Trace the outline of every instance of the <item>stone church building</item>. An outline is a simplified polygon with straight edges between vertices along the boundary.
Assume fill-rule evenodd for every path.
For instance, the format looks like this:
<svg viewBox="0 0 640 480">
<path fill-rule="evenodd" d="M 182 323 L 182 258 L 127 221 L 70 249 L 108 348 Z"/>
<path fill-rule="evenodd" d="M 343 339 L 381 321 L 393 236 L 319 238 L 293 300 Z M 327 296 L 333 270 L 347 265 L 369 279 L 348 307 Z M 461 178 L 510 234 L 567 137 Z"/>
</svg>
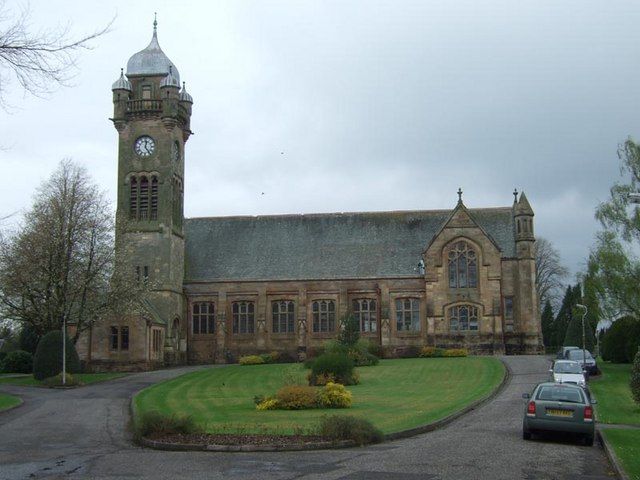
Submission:
<svg viewBox="0 0 640 480">
<path fill-rule="evenodd" d="M 459 190 L 457 202 L 451 210 L 439 210 L 183 218 L 185 146 L 189 137 L 193 100 L 180 81 L 180 72 L 160 49 L 155 22 L 151 43 L 128 60 L 126 70 L 112 86 L 114 110 L 112 121 L 118 133 L 118 193 L 117 212 L 119 244 L 127 246 L 117 253 L 125 256 L 135 280 L 147 286 L 147 314 L 100 320 L 78 343 L 79 355 L 95 369 L 147 369 L 165 364 L 226 362 L 245 354 L 279 351 L 295 356 L 314 350 L 337 335 L 342 317 L 350 313 L 359 321 L 362 337 L 382 346 L 388 356 L 412 346 L 465 347 L 476 353 L 532 353 L 540 350 L 541 334 L 535 278 L 533 219 L 534 213 L 524 193 L 516 196 L 513 205 L 496 208 L 466 208 Z"/>
</svg>

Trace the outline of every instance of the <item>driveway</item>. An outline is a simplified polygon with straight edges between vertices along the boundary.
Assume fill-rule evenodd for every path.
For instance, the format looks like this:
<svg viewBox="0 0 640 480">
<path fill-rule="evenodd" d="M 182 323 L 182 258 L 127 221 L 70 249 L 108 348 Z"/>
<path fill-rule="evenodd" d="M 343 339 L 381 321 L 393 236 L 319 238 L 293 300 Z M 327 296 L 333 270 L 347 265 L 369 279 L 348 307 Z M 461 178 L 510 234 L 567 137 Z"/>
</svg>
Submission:
<svg viewBox="0 0 640 480">
<path fill-rule="evenodd" d="M 476 479 L 614 479 L 604 452 L 598 447 L 584 447 L 570 440 L 557 438 L 529 441 L 521 440 L 522 393 L 530 390 L 534 384 L 547 378 L 548 359 L 535 356 L 503 357 L 512 371 L 511 381 L 495 399 L 438 431 L 370 447 L 309 452 L 239 453 L 172 452 L 148 450 L 132 445 L 126 426 L 129 416 L 129 399 L 134 392 L 151 384 L 199 368 L 192 367 L 137 374 L 109 382 L 72 390 L 55 390 L 2 386 L 0 391 L 22 395 L 25 405 L 0 415 L 0 479 L 64 478 L 172 479 L 181 478 L 212 479 L 347 479 L 351 480 Z"/>
</svg>

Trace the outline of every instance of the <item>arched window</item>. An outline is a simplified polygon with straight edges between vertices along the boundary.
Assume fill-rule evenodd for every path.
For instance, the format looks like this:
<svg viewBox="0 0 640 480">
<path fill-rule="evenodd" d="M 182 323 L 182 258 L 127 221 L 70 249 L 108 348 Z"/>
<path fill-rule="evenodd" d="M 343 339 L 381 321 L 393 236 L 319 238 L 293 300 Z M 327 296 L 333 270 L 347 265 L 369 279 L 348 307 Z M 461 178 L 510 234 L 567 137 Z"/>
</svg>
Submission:
<svg viewBox="0 0 640 480">
<path fill-rule="evenodd" d="M 396 299 L 396 315 L 397 331 L 411 331 L 416 332 L 420 331 L 420 316 L 419 299 L 415 298 L 404 298 L 400 299 Z"/>
<path fill-rule="evenodd" d="M 174 177 L 173 182 L 173 203 L 172 210 L 174 227 L 182 228 L 183 209 L 182 201 L 183 203 L 183 193 L 182 182 L 178 177 Z"/>
<path fill-rule="evenodd" d="M 478 331 L 479 327 L 478 312 L 478 308 L 471 305 L 458 305 L 449 308 L 448 312 L 450 328 L 451 332 L 462 331 Z"/>
<path fill-rule="evenodd" d="M 192 305 L 192 328 L 193 334 L 213 334 L 215 331 L 215 304 L 211 302 L 199 302 Z"/>
<path fill-rule="evenodd" d="M 139 205 L 138 220 L 147 220 L 149 216 L 149 179 L 145 176 L 140 177 L 139 190 Z"/>
<path fill-rule="evenodd" d="M 335 331 L 335 323 L 336 313 L 335 302 L 332 300 L 321 300 L 312 302 L 313 333 L 330 332 Z"/>
<path fill-rule="evenodd" d="M 477 288 L 477 258 L 476 253 L 465 241 L 461 241 L 454 244 L 449 251 L 448 259 L 449 285 L 450 288 Z"/>
<path fill-rule="evenodd" d="M 377 315 L 376 300 L 372 299 L 355 299 L 352 304 L 354 317 L 358 320 L 361 332 L 377 332 Z"/>
<path fill-rule="evenodd" d="M 158 216 L 158 181 L 157 177 L 153 176 L 151 180 L 151 199 L 150 220 L 157 220 Z"/>
<path fill-rule="evenodd" d="M 130 180 L 130 214 L 129 216 L 131 220 L 137 220 L 138 202 L 138 195 L 139 193 L 138 188 L 138 183 L 137 179 L 134 175 Z"/>
<path fill-rule="evenodd" d="M 234 334 L 247 334 L 254 333 L 255 315 L 255 306 L 254 302 L 242 301 L 238 302 L 234 302 L 232 305 L 233 331 Z"/>
<path fill-rule="evenodd" d="M 159 190 L 159 181 L 157 176 L 148 177 L 143 175 L 139 177 L 133 175 L 130 179 L 129 216 L 131 220 L 158 220 Z"/>
<path fill-rule="evenodd" d="M 292 301 L 281 300 L 272 302 L 272 307 L 273 333 L 294 333 L 294 302 Z"/>
</svg>

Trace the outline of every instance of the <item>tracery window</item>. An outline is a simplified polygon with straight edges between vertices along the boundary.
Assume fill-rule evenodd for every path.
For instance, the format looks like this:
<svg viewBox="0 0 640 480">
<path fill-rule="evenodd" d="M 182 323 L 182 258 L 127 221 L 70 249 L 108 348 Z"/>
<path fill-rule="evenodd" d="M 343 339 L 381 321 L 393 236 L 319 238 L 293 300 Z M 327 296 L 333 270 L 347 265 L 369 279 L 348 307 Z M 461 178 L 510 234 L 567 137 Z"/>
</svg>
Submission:
<svg viewBox="0 0 640 480">
<path fill-rule="evenodd" d="M 451 332 L 458 331 L 478 331 L 479 327 L 478 312 L 478 308 L 471 305 L 458 305 L 449 308 L 448 312 L 450 328 Z"/>
<path fill-rule="evenodd" d="M 255 305 L 253 302 L 243 301 L 235 302 L 232 305 L 233 331 L 234 334 L 241 334 L 254 333 L 255 315 Z"/>
<path fill-rule="evenodd" d="M 157 220 L 158 216 L 158 197 L 159 181 L 157 176 L 150 176 L 143 175 L 139 177 L 133 175 L 130 179 L 129 210 L 129 218 L 132 220 Z"/>
<path fill-rule="evenodd" d="M 192 305 L 192 328 L 193 334 L 213 334 L 215 331 L 215 304 L 212 302 L 197 302 Z"/>
<path fill-rule="evenodd" d="M 335 302 L 332 300 L 319 300 L 312 303 L 313 333 L 331 332 L 335 331 L 335 323 L 336 313 Z"/>
<path fill-rule="evenodd" d="M 294 333 L 294 301 L 279 300 L 281 301 L 272 301 L 272 321 L 273 319 L 272 329 L 273 333 Z"/>
<path fill-rule="evenodd" d="M 460 241 L 453 245 L 449 251 L 448 258 L 449 284 L 450 288 L 477 288 L 477 256 L 475 251 L 465 241 Z"/>
<path fill-rule="evenodd" d="M 356 299 L 352 301 L 353 315 L 358 320 L 360 327 L 360 331 L 365 333 L 370 332 L 372 333 L 377 331 L 377 311 L 376 300 L 372 299 Z"/>
<path fill-rule="evenodd" d="M 396 317 L 397 331 L 404 331 L 415 332 L 420 331 L 420 314 L 419 299 L 415 298 L 403 298 L 399 299 L 396 299 Z"/>
</svg>

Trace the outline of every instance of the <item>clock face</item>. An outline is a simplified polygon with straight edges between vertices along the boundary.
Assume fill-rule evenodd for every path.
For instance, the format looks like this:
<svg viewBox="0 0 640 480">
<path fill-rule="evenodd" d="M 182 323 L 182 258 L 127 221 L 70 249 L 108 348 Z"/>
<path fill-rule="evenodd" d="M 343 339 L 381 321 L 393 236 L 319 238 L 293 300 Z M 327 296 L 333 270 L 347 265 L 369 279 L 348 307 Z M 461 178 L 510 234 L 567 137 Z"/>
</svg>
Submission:
<svg viewBox="0 0 640 480">
<path fill-rule="evenodd" d="M 180 146 L 178 141 L 175 141 L 172 146 L 171 155 L 171 157 L 174 162 L 178 162 L 180 159 Z"/>
<path fill-rule="evenodd" d="M 140 136 L 135 142 L 134 149 L 139 156 L 146 157 L 150 155 L 154 152 L 155 148 L 155 143 L 153 139 L 149 136 Z"/>
</svg>

